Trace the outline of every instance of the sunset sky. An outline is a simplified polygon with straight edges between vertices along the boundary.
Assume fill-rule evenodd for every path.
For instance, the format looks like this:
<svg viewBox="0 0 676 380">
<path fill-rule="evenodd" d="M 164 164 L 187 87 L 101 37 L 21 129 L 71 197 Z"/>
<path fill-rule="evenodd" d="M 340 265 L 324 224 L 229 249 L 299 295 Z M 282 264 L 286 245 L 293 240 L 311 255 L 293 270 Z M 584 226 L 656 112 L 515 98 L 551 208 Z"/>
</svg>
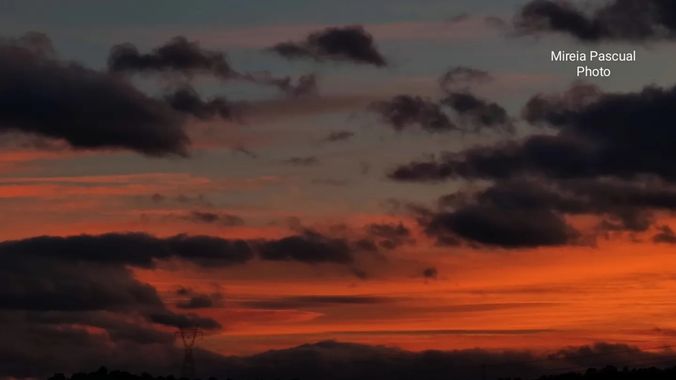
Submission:
<svg viewBox="0 0 676 380">
<path fill-rule="evenodd" d="M 198 344 L 215 358 L 248 355 L 328 340 L 420 352 L 426 350 L 542 353 L 599 343 L 634 346 L 649 351 L 676 343 L 676 220 L 676 131 L 675 6 L 659 1 L 614 0 L 587 6 L 543 0 L 487 0 L 201 1 L 0 1 L 0 319 L 7 333 L 0 346 L 0 377 L 29 377 L 110 363 L 142 370 L 138 357 L 153 356 L 148 368 L 166 368 L 156 363 L 173 361 L 176 329 L 199 326 L 205 334 Z M 574 63 L 550 63 L 551 50 L 637 52 L 637 63 L 607 64 L 613 77 L 577 81 Z"/>
</svg>

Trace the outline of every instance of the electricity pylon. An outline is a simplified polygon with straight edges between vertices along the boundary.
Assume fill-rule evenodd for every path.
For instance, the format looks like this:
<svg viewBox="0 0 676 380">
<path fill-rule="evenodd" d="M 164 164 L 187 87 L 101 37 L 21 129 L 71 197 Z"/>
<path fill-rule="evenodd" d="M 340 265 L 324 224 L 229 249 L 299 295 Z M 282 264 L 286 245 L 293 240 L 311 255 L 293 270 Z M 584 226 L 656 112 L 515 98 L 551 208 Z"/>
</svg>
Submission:
<svg viewBox="0 0 676 380">
<path fill-rule="evenodd" d="M 176 335 L 181 337 L 184 349 L 184 358 L 181 369 L 181 378 L 194 379 L 195 377 L 195 364 L 193 350 L 196 345 L 196 342 L 199 337 L 203 336 L 202 330 L 198 328 L 180 328 L 176 333 Z"/>
</svg>

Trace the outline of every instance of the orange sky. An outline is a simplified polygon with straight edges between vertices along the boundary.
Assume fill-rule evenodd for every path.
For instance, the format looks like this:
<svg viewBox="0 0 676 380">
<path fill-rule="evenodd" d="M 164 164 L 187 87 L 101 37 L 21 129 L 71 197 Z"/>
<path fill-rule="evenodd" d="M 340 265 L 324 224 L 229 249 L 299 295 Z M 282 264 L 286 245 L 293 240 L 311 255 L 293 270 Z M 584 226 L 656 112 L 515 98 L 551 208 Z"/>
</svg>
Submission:
<svg viewBox="0 0 676 380">
<path fill-rule="evenodd" d="M 387 259 L 366 256 L 358 261 L 370 273 L 367 279 L 356 278 L 349 269 L 333 264 L 272 263 L 259 261 L 226 269 L 207 270 L 170 262 L 154 270 L 135 270 L 136 277 L 155 286 L 170 306 L 178 301 L 175 290 L 184 286 L 199 292 L 223 294 L 223 303 L 212 309 L 198 311 L 223 323 L 225 330 L 208 335 L 204 346 L 222 353 L 250 353 L 272 347 L 283 347 L 327 338 L 368 343 L 389 344 L 415 350 L 483 347 L 488 348 L 552 348 L 604 341 L 630 343 L 645 347 L 672 344 L 676 303 L 671 299 L 676 287 L 676 259 L 672 247 L 645 242 L 646 236 L 631 237 L 621 234 L 589 246 L 520 250 L 452 248 L 437 247 L 415 227 L 415 220 L 388 214 L 356 214 L 342 221 L 355 229 L 368 223 L 404 220 L 413 230 L 418 244 L 387 253 Z M 163 237 L 179 233 L 205 234 L 233 238 L 281 237 L 293 232 L 283 224 L 284 213 L 279 211 L 278 223 L 227 227 L 195 224 L 177 217 L 195 205 L 155 203 L 149 197 L 170 188 L 180 193 L 183 186 L 209 193 L 217 184 L 233 191 L 266 186 L 275 179 L 213 180 L 188 174 L 152 174 L 136 175 L 51 177 L 7 177 L 0 180 L 0 198 L 4 198 L 2 240 L 31 237 L 30 221 L 38 214 L 42 215 L 41 233 L 53 235 L 94 234 L 112 231 L 147 231 Z M 378 301 L 346 304 L 330 303 L 277 305 L 273 302 L 312 296 L 346 296 L 370 298 Z M 224 209 L 255 221 L 259 209 Z M 433 266 L 438 270 L 437 278 L 422 278 L 422 269 Z M 331 228 L 327 220 L 315 222 L 318 228 Z M 10 209 L 13 215 L 11 222 L 6 218 Z M 91 215 L 85 221 L 77 215 Z"/>
</svg>

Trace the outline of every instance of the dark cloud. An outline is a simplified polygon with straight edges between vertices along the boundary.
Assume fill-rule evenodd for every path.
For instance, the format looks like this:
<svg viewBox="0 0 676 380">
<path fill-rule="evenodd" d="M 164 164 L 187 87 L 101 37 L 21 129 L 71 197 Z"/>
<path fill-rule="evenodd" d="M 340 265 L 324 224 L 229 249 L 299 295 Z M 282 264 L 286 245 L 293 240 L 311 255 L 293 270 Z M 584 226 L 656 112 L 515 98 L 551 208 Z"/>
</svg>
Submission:
<svg viewBox="0 0 676 380">
<path fill-rule="evenodd" d="M 547 185 L 520 181 L 499 184 L 490 188 L 478 197 L 478 202 L 488 202 L 499 206 L 529 208 L 543 208 L 548 207 L 567 214 L 600 214 L 620 225 L 622 229 L 638 231 L 645 231 L 650 225 L 651 221 L 647 214 L 654 210 L 665 210 L 672 211 L 676 210 L 676 188 L 672 185 L 659 181 L 644 181 L 640 182 L 605 179 L 578 179 L 552 182 Z"/>
<path fill-rule="evenodd" d="M 33 257 L 28 254 L 3 252 L 0 259 L 3 265 L 0 275 L 0 310 L 63 311 L 99 311 L 144 310 L 162 308 L 162 303 L 154 288 L 133 279 L 129 271 L 117 264 L 111 265 L 97 265 L 86 263 L 70 263 L 61 261 L 57 258 L 45 257 Z"/>
<path fill-rule="evenodd" d="M 428 161 L 414 161 L 397 167 L 388 174 L 391 179 L 404 182 L 437 182 L 446 180 L 450 178 L 457 177 L 452 167 L 443 161 L 435 160 L 430 160 Z"/>
<path fill-rule="evenodd" d="M 382 120 L 398 131 L 411 128 L 416 126 L 428 132 L 443 132 L 458 131 L 475 133 L 487 129 L 513 133 L 514 128 L 512 121 L 504 108 L 498 104 L 479 97 L 471 93 L 468 84 L 490 80 L 490 75 L 483 71 L 465 67 L 457 67 L 444 74 L 440 80 L 440 84 L 445 94 L 441 99 L 437 100 L 410 95 L 399 95 L 385 101 L 376 102 L 371 105 L 370 109 L 379 115 Z M 456 115 L 461 125 L 457 125 L 450 117 L 448 111 Z"/>
<path fill-rule="evenodd" d="M 37 237 L 21 240 L 0 242 L 0 255 L 22 255 L 22 257 L 40 259 L 45 257 L 67 260 L 73 263 L 109 265 L 128 265 L 146 268 L 152 268 L 156 266 L 157 261 L 174 259 L 183 260 L 202 266 L 228 266 L 246 263 L 257 254 L 263 259 L 270 260 L 299 261 L 309 263 L 331 262 L 336 263 L 349 263 L 353 259 L 349 243 L 346 239 L 333 238 L 311 231 L 306 231 L 302 233 L 274 240 L 231 240 L 209 236 L 199 236 L 179 235 L 163 238 L 159 238 L 143 233 L 113 233 L 101 235 L 83 235 L 67 237 Z"/>
<path fill-rule="evenodd" d="M 198 293 L 188 289 L 182 288 L 176 293 L 185 298 L 175 304 L 179 309 L 197 309 L 212 308 L 221 304 L 223 297 L 220 293 L 207 294 L 205 293 Z"/>
<path fill-rule="evenodd" d="M 479 193 L 467 194 L 456 193 L 440 200 L 442 211 L 428 216 L 424 222 L 428 234 L 436 238 L 441 244 L 457 244 L 461 241 L 468 241 L 474 243 L 509 248 L 532 247 L 567 244 L 575 239 L 577 235 L 573 228 L 567 224 L 557 205 L 564 205 L 566 200 L 557 193 L 544 188 L 535 183 L 499 183 Z"/>
<path fill-rule="evenodd" d="M 440 199 L 440 211 L 424 215 L 421 220 L 428 233 L 443 242 L 456 244 L 463 240 L 475 243 L 511 248 L 581 243 L 599 233 L 610 231 L 622 231 L 641 232 L 648 230 L 654 222 L 654 213 L 659 210 L 676 211 L 676 190 L 674 186 L 657 181 L 646 183 L 605 179 L 577 179 L 560 181 L 522 180 L 498 181 L 482 191 L 467 193 L 455 193 Z M 586 237 L 567 223 L 565 216 L 594 215 L 600 219 L 597 230 L 591 232 Z"/>
<path fill-rule="evenodd" d="M 410 230 L 405 226 L 400 223 L 398 224 L 372 224 L 367 226 L 366 228 L 369 238 L 376 242 L 379 247 L 389 250 L 395 249 L 406 244 L 412 244 L 415 242 L 411 236 Z"/>
<path fill-rule="evenodd" d="M 38 237 L 15 241 L 0 242 L 0 255 L 7 254 L 20 254 L 26 257 L 46 257 L 66 259 L 72 262 L 131 265 L 142 267 L 153 267 L 156 260 L 181 259 L 193 262 L 200 265 L 231 265 L 244 263 L 252 258 L 254 253 L 246 241 L 238 240 L 227 240 L 215 237 L 178 235 L 166 238 L 158 238 L 142 233 L 112 233 L 97 236 L 85 235 L 66 237 Z"/>
<path fill-rule="evenodd" d="M 105 235 L 97 237 L 55 238 L 37 238 L 20 241 L 0 243 L 0 313 L 12 311 L 51 313 L 60 312 L 59 320 L 50 323 L 75 323 L 72 318 L 84 318 L 83 313 L 102 312 L 111 313 L 119 317 L 139 315 L 151 322 L 177 327 L 193 325 L 205 328 L 218 328 L 218 323 L 209 319 L 176 314 L 166 309 L 154 288 L 135 279 L 127 265 L 149 266 L 150 262 L 149 256 L 156 255 L 160 257 L 165 254 L 157 250 L 157 244 L 153 244 L 146 236 Z M 83 324 L 92 324 L 91 318 L 85 318 Z M 107 322 L 102 328 L 109 327 Z"/>
<path fill-rule="evenodd" d="M 506 209 L 482 205 L 469 205 L 450 212 L 440 212 L 427 222 L 426 231 L 429 235 L 436 237 L 441 244 L 448 244 L 455 245 L 459 239 L 486 245 L 507 248 L 522 248 L 557 245 L 563 245 L 571 242 L 576 236 L 575 231 L 569 226 L 561 215 L 549 210 L 530 210 Z"/>
<path fill-rule="evenodd" d="M 535 0 L 526 4 L 521 10 L 515 22 L 518 29 L 526 32 L 549 31 L 554 31 L 570 33 L 576 37 L 585 40 L 596 40 L 600 38 L 602 33 L 598 24 L 569 2 L 565 2 L 546 0 Z"/>
<path fill-rule="evenodd" d="M 217 292 L 208 294 L 209 293 L 203 293 L 197 292 L 189 288 L 181 287 L 175 292 L 181 299 L 176 303 L 176 307 L 183 309 L 200 309 L 216 307 L 221 305 L 223 300 L 223 295 Z"/>
<path fill-rule="evenodd" d="M 538 94 L 530 99 L 522 111 L 522 116 L 525 120 L 534 125 L 542 126 L 555 125 L 553 126 L 563 125 L 573 121 L 577 110 L 587 106 L 598 100 L 603 94 L 599 88 L 593 85 L 584 83 L 577 83 L 563 93 L 559 94 Z"/>
<path fill-rule="evenodd" d="M 444 132 L 456 130 L 458 129 L 443 110 L 440 104 L 428 99 L 417 96 L 403 95 L 399 95 L 387 101 L 378 102 L 372 105 L 372 109 L 379 114 L 383 121 L 392 126 L 395 130 L 399 131 L 417 126 L 428 132 Z"/>
<path fill-rule="evenodd" d="M 289 78 L 284 79 L 279 86 L 280 89 L 288 95 L 295 97 L 302 97 L 306 96 L 317 95 L 318 91 L 318 83 L 317 76 L 313 74 L 307 74 L 301 76 L 297 78 L 295 83 Z"/>
<path fill-rule="evenodd" d="M 191 261 L 204 266 L 224 266 L 243 263 L 251 259 L 253 255 L 253 251 L 249 242 L 242 240 L 230 240 L 208 236 L 199 236 L 177 235 L 166 240 L 171 250 L 176 257 L 186 260 Z"/>
<path fill-rule="evenodd" d="M 658 233 L 653 237 L 653 241 L 657 243 L 676 244 L 676 233 L 668 226 L 661 226 Z"/>
<path fill-rule="evenodd" d="M 368 230 L 371 234 L 379 237 L 390 238 L 408 238 L 410 235 L 410 230 L 400 223 L 398 224 L 372 224 L 368 226 Z"/>
<path fill-rule="evenodd" d="M 465 128 L 472 132 L 477 132 L 483 129 L 488 128 L 509 132 L 513 132 L 514 128 L 512 121 L 505 109 L 498 104 L 479 97 L 471 93 L 470 89 L 471 85 L 484 83 L 494 80 L 488 72 L 468 67 L 460 66 L 449 70 L 440 78 L 439 83 L 445 95 L 438 103 L 453 109 Z"/>
<path fill-rule="evenodd" d="M 0 255 L 20 255 L 26 258 L 42 259 L 46 257 L 67 260 L 72 263 L 108 265 L 128 265 L 145 268 L 154 268 L 158 261 L 177 259 L 208 267 L 243 264 L 254 258 L 256 254 L 267 260 L 299 261 L 309 263 L 331 262 L 336 263 L 347 263 L 353 260 L 352 254 L 348 240 L 330 237 L 311 231 L 304 231 L 303 233 L 274 240 L 232 240 L 209 236 L 178 235 L 164 238 L 159 238 L 143 233 L 112 233 L 101 235 L 83 235 L 67 237 L 37 237 L 20 240 L 0 242 Z"/>
<path fill-rule="evenodd" d="M 345 61 L 373 65 L 381 67 L 387 64 L 385 59 L 378 50 L 371 35 L 361 26 L 349 26 L 347 27 L 333 27 L 313 33 L 300 42 L 286 42 L 275 45 L 271 50 L 289 59 L 308 58 L 320 61 L 328 60 Z"/>
<path fill-rule="evenodd" d="M 459 66 L 450 69 L 440 77 L 439 84 L 442 89 L 448 92 L 456 91 L 460 89 L 465 89 L 470 85 L 480 83 L 484 83 L 493 80 L 492 75 L 485 71 L 463 66 Z"/>
<path fill-rule="evenodd" d="M 108 60 L 108 67 L 111 72 L 143 73 L 154 72 L 171 72 L 185 75 L 208 74 L 223 78 L 230 78 L 236 75 L 223 53 L 204 49 L 196 42 L 189 41 L 184 37 L 179 36 L 148 53 L 140 53 L 134 44 L 127 43 L 114 46 L 111 50 Z"/>
<path fill-rule="evenodd" d="M 513 132 L 514 127 L 505 109 L 497 103 L 488 101 L 480 98 L 468 92 L 451 92 L 440 102 L 450 107 L 454 110 L 467 125 L 475 131 L 479 131 L 483 129 L 488 128 L 495 130 L 502 130 L 506 132 Z"/>
<path fill-rule="evenodd" d="M 427 279 L 436 279 L 438 276 L 438 269 L 434 267 L 427 267 L 429 268 L 425 268 L 422 272 L 422 276 Z"/>
<path fill-rule="evenodd" d="M 279 239 L 261 240 L 231 240 L 209 236 L 178 235 L 164 238 L 159 238 L 143 233 L 113 233 L 101 235 L 83 235 L 67 237 L 38 237 L 21 240 L 0 242 L 0 255 L 9 254 L 38 259 L 46 257 L 67 260 L 73 263 L 109 265 L 128 265 L 145 268 L 154 268 L 158 261 L 177 259 L 208 267 L 236 265 L 246 263 L 257 255 L 266 260 L 298 261 L 309 263 L 348 263 L 353 261 L 351 244 L 348 239 L 330 237 L 311 231 L 304 232 Z"/>
<path fill-rule="evenodd" d="M 469 149 L 456 154 L 444 154 L 437 159 L 421 161 L 415 161 L 398 167 L 389 174 L 391 178 L 399 181 L 426 182 L 442 181 L 451 178 L 503 179 L 529 175 L 570 178 L 580 176 L 590 176 L 599 168 L 590 165 L 589 159 L 595 159 L 594 151 L 588 145 L 578 143 L 579 141 L 568 137 L 539 135 L 531 137 L 522 142 L 510 142 L 497 144 L 493 146 L 482 146 Z"/>
<path fill-rule="evenodd" d="M 617 40 L 642 41 L 657 39 L 672 39 L 676 34 L 676 4 L 668 0 L 612 0 L 590 11 L 580 8 L 569 1 L 539 0 L 533 0 L 522 7 L 515 20 L 515 25 L 518 30 L 524 33 L 551 32 L 558 32 L 567 34 L 584 41 Z"/>
<path fill-rule="evenodd" d="M 525 149 L 533 151 L 543 148 L 547 145 L 556 145 L 567 151 L 576 151 L 581 154 L 578 162 L 570 160 L 568 165 L 554 169 L 549 175 L 563 177 L 570 175 L 566 171 L 580 164 L 587 166 L 586 170 L 579 170 L 577 176 L 591 176 L 606 175 L 622 177 L 632 177 L 644 174 L 656 175 L 669 180 L 676 179 L 676 170 L 666 162 L 676 159 L 676 155 L 669 142 L 676 138 L 676 132 L 671 126 L 676 120 L 676 110 L 671 106 L 676 99 L 676 87 L 668 88 L 648 87 L 639 92 L 620 94 L 597 94 L 589 90 L 585 90 L 589 95 L 577 104 L 567 104 L 564 116 L 554 110 L 561 106 L 561 101 L 543 96 L 537 96 L 527 104 L 523 113 L 530 116 L 531 121 L 547 123 L 560 131 L 558 136 L 548 139 L 530 140 L 514 153 L 518 155 Z M 573 88 L 558 99 L 568 99 L 580 93 L 578 86 Z M 529 170 L 546 170 L 535 167 Z"/>
<path fill-rule="evenodd" d="M 185 216 L 184 215 L 184 219 L 200 223 L 213 224 L 217 224 L 227 226 L 239 226 L 244 225 L 245 222 L 244 219 L 236 215 L 229 214 L 225 213 L 221 213 L 200 211 L 192 211 L 189 215 Z"/>
<path fill-rule="evenodd" d="M 288 237 L 273 241 L 261 242 L 258 246 L 259 253 L 263 259 L 277 261 L 296 261 L 310 263 L 320 263 L 324 262 L 335 263 L 349 263 L 353 261 L 349 243 L 346 239 L 332 238 L 311 231 L 307 231 L 302 234 Z"/>
<path fill-rule="evenodd" d="M 353 246 L 357 249 L 361 251 L 373 253 L 375 253 L 379 252 L 379 248 L 375 241 L 372 239 L 367 238 L 363 238 L 353 242 Z"/>
<path fill-rule="evenodd" d="M 238 111 L 237 106 L 223 97 L 213 97 L 207 100 L 203 100 L 199 94 L 191 87 L 186 85 L 179 88 L 164 97 L 164 101 L 172 108 L 177 111 L 182 113 L 191 115 L 202 120 L 208 120 L 217 117 L 226 120 L 234 119 Z"/>
<path fill-rule="evenodd" d="M 275 77 L 266 71 L 261 73 L 248 73 L 242 74 L 242 78 L 257 84 L 268 85 L 276 88 L 292 98 L 297 98 L 315 95 L 318 95 L 318 80 L 316 75 L 312 74 L 307 74 L 299 76 L 296 80 L 288 76 L 284 77 Z"/>
<path fill-rule="evenodd" d="M 20 39 L 0 41 L 0 132 L 19 132 L 63 140 L 76 149 L 127 149 L 154 156 L 173 155 L 186 155 L 189 140 L 183 128 L 181 114 L 174 111 L 163 102 L 149 98 L 121 78 L 85 68 L 75 63 L 59 61 L 50 54 L 49 41 L 44 35 L 34 35 Z"/>
</svg>

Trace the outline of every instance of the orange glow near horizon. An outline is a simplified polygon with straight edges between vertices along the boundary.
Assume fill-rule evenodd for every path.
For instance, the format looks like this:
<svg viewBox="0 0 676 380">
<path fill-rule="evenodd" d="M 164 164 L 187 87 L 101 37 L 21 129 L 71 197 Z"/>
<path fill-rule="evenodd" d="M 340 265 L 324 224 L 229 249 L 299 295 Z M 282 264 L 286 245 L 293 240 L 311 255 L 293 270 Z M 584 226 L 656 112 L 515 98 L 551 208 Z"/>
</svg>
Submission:
<svg viewBox="0 0 676 380">
<path fill-rule="evenodd" d="M 601 242 L 598 247 L 489 252 L 464 251 L 453 254 L 434 252 L 419 255 L 421 261 L 434 257 L 439 273 L 438 279 L 423 279 L 405 275 L 405 268 L 378 268 L 372 278 L 366 280 L 350 279 L 350 273 L 328 274 L 328 268 L 313 268 L 306 265 L 288 266 L 259 262 L 251 264 L 251 272 L 264 276 L 252 282 L 246 272 L 238 269 L 182 271 L 181 275 L 170 268 L 138 271 L 137 276 L 157 287 L 171 304 L 173 292 L 180 286 L 206 292 L 218 289 L 224 296 L 223 304 L 205 314 L 221 322 L 226 329 L 205 339 L 205 347 L 227 354 L 253 353 L 264 348 L 279 348 L 326 339 L 395 346 L 411 350 L 484 348 L 489 349 L 549 349 L 600 342 L 626 343 L 646 348 L 673 344 L 672 332 L 676 327 L 671 318 L 676 314 L 676 304 L 671 299 L 676 287 L 676 258 L 670 249 L 649 243 L 633 243 Z M 309 299 L 320 296 L 343 296 L 371 298 L 378 301 L 350 304 L 313 303 L 284 306 L 283 300 Z"/>
</svg>

